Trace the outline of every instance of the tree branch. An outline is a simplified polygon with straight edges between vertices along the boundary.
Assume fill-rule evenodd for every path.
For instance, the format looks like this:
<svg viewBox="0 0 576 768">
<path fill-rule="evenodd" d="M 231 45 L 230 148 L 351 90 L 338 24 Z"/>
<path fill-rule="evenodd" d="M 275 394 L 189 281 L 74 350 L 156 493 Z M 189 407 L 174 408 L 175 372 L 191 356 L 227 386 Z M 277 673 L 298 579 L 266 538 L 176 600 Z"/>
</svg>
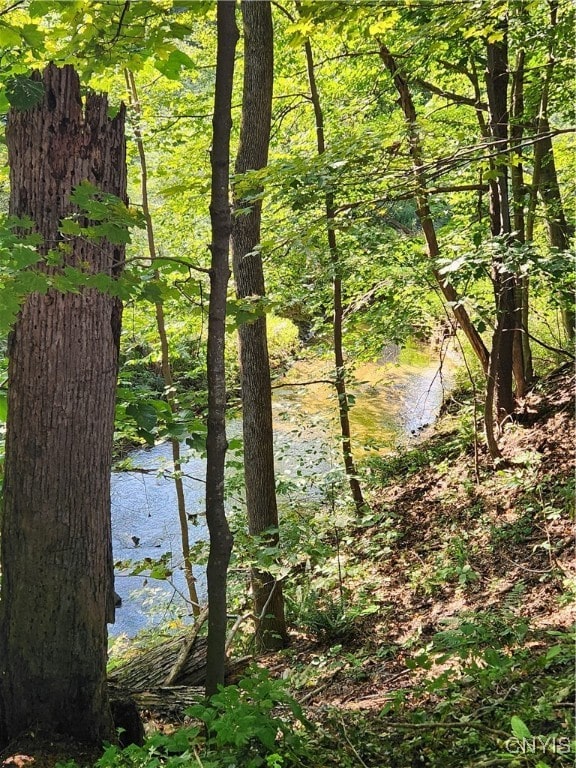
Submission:
<svg viewBox="0 0 576 768">
<path fill-rule="evenodd" d="M 479 108 L 485 111 L 488 109 L 488 105 L 483 102 L 479 103 L 475 98 L 469 97 L 450 91 L 445 90 L 421 78 L 418 78 L 413 81 L 428 91 L 447 99 L 448 99 L 460 104 L 465 104 L 473 107 L 477 109 Z"/>
<path fill-rule="evenodd" d="M 24 0 L 18 0 L 0 12 L 0 16 L 2 16 L 8 13 L 18 7 L 24 3 Z"/>
</svg>

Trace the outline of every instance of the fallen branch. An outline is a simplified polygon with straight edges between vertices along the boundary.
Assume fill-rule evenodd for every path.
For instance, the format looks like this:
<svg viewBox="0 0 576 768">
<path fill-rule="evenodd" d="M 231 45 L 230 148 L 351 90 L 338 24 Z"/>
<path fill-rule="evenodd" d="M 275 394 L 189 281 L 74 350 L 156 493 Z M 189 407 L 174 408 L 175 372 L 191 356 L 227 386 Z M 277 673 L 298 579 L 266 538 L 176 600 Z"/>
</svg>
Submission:
<svg viewBox="0 0 576 768">
<path fill-rule="evenodd" d="M 572 360 L 576 360 L 576 357 L 572 353 L 565 350 L 548 344 L 542 341 L 523 329 L 519 329 L 526 333 L 530 339 L 539 345 L 548 350 L 558 354 L 564 355 Z"/>
<path fill-rule="evenodd" d="M 351 749 L 354 755 L 362 766 L 364 768 L 368 768 L 367 764 L 364 761 L 350 740 L 347 734 L 346 728 L 343 720 L 340 718 L 340 723 L 345 740 Z"/>
<path fill-rule="evenodd" d="M 307 386 L 317 384 L 327 384 L 335 386 L 334 380 L 328 379 L 320 379 L 304 382 L 290 382 L 272 385 L 271 389 L 277 389 L 281 388 L 286 387 Z"/>
<path fill-rule="evenodd" d="M 186 632 L 173 637 L 168 637 L 163 643 L 141 653 L 114 670 L 109 676 L 110 683 L 132 694 L 161 688 L 177 661 L 182 648 L 183 637 L 188 637 Z M 205 638 L 196 637 L 174 682 L 179 685 L 192 686 L 202 686 L 205 682 L 207 642 Z M 228 682 L 232 682 L 241 675 L 251 657 L 244 657 L 240 659 L 229 660 L 226 664 L 226 677 Z"/>
<path fill-rule="evenodd" d="M 185 637 L 180 651 L 170 671 L 163 682 L 163 686 L 171 686 L 181 673 L 186 662 L 189 654 L 204 623 L 208 615 L 209 607 L 205 606 L 197 617 L 189 635 Z"/>
<path fill-rule="evenodd" d="M 274 594 L 278 581 L 274 579 L 274 583 L 260 614 L 258 617 L 252 612 L 247 613 L 243 615 L 238 616 L 228 635 L 225 647 L 225 651 L 228 652 L 236 633 L 243 622 L 251 618 L 257 623 L 263 620 L 266 615 L 268 608 Z"/>
<path fill-rule="evenodd" d="M 397 721 L 385 721 L 381 724 L 386 727 L 394 728 L 421 729 L 472 729 L 485 732 L 506 740 L 510 738 L 511 734 L 506 732 L 491 728 L 478 721 L 460 722 L 454 722 L 450 723 L 434 721 L 421 723 L 412 723 Z"/>
</svg>

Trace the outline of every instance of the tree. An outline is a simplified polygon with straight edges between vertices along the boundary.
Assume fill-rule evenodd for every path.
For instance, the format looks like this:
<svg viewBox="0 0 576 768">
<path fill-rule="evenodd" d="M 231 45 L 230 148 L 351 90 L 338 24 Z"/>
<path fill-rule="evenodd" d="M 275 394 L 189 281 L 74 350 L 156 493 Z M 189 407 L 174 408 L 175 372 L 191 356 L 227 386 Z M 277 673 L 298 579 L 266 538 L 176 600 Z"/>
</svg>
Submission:
<svg viewBox="0 0 576 768">
<path fill-rule="evenodd" d="M 159 281 L 159 271 L 157 267 L 157 251 L 155 233 L 149 202 L 148 185 L 148 171 L 146 153 L 140 125 L 141 109 L 135 77 L 132 71 L 125 69 L 125 78 L 131 107 L 134 113 L 134 136 L 137 147 L 141 170 L 141 188 L 142 210 L 146 225 L 148 251 L 151 264 L 155 269 L 154 273 L 155 279 Z M 201 612 L 191 558 L 188 519 L 182 474 L 182 461 L 179 437 L 171 437 L 170 441 L 174 471 L 174 480 L 181 537 L 184 573 L 193 614 L 197 619 Z M 177 414 L 178 406 L 170 357 L 170 352 L 164 307 L 161 301 L 156 301 L 155 306 L 156 323 L 161 351 L 161 365 L 165 396 L 172 418 Z"/>
<path fill-rule="evenodd" d="M 268 546 L 278 545 L 278 515 L 275 483 L 272 408 L 266 317 L 262 313 L 254 319 L 241 325 L 238 330 L 239 338 L 243 412 L 244 468 L 249 535 L 259 537 L 265 534 Z M 270 1 L 244 0 L 242 7 L 244 30 L 244 77 L 240 139 L 235 169 L 236 175 L 265 168 L 268 158 L 273 86 L 273 29 Z M 261 255 L 259 251 L 261 212 L 261 199 L 249 200 L 235 189 L 234 216 L 232 232 L 233 265 L 238 299 L 261 300 L 266 293 Z M 259 648 L 268 650 L 283 647 L 287 636 L 281 583 L 270 572 L 251 567 L 251 583 L 256 623 L 256 643 Z"/>
<path fill-rule="evenodd" d="M 512 194 L 513 224 L 516 239 L 522 244 L 526 244 L 527 223 L 525 214 L 526 202 L 524 170 L 524 153 L 522 145 L 525 119 L 525 96 L 526 50 L 524 46 L 517 52 L 515 69 L 512 82 L 512 99 L 510 137 L 514 160 L 511 164 L 510 177 Z M 515 324 L 520 331 L 514 333 L 513 365 L 522 369 L 515 372 L 514 377 L 517 383 L 519 396 L 524 397 L 526 386 L 533 380 L 533 367 L 531 350 L 528 333 L 529 309 L 529 280 L 527 275 L 518 277 L 515 311 L 516 315 Z M 522 22 L 526 18 L 521 7 Z"/>
<path fill-rule="evenodd" d="M 357 513 L 361 514 L 366 507 L 353 456 L 349 413 L 350 405 L 346 382 L 346 369 L 343 342 L 343 315 L 344 311 L 343 288 L 343 271 L 336 232 L 336 208 L 333 190 L 327 190 L 324 197 L 326 225 L 326 236 L 332 270 L 332 310 L 334 370 L 334 384 L 338 400 L 338 412 L 340 425 L 342 453 L 345 472 Z M 318 156 L 323 156 L 326 151 L 324 116 L 316 80 L 314 57 L 310 39 L 306 38 L 304 42 L 310 97 L 314 111 L 316 130 L 316 145 Z"/>
<path fill-rule="evenodd" d="M 574 234 L 574 225 L 568 221 L 565 213 L 555 160 L 548 113 L 549 91 L 556 62 L 557 55 L 554 48 L 559 27 L 558 12 L 559 0 L 549 0 L 550 31 L 554 34 L 549 34 L 548 53 L 542 88 L 536 129 L 539 139 L 534 148 L 533 200 L 536 204 L 536 195 L 538 191 L 544 204 L 550 246 L 562 252 L 569 250 L 570 241 Z M 567 339 L 574 342 L 576 318 L 573 307 L 566 306 L 566 301 L 561 301 L 561 307 L 564 329 Z M 533 214 L 531 220 L 533 225 Z"/>
<path fill-rule="evenodd" d="M 423 154 L 417 121 L 416 111 L 407 80 L 397 65 L 395 58 L 385 44 L 379 40 L 380 55 L 384 64 L 388 68 L 400 98 L 400 103 L 407 123 L 409 148 L 416 187 L 417 214 L 425 237 L 428 255 L 433 265 L 441 254 L 429 200 Z M 454 314 L 485 372 L 488 370 L 489 355 L 482 338 L 472 323 L 466 309 L 462 306 L 457 293 L 449 281 L 441 275 L 437 267 L 433 266 L 432 271 L 445 299 L 452 308 Z"/>
<path fill-rule="evenodd" d="M 110 478 L 121 307 L 118 299 L 93 287 L 64 293 L 52 288 L 27 296 L 9 343 L 9 392 L 1 546 L 2 578 L 0 609 L 0 742 L 5 743 L 32 724 L 96 743 L 115 736 L 106 687 L 107 624 L 114 621 L 113 572 L 110 518 Z M 42 101 L 28 110 L 10 110 L 7 131 L 11 186 L 10 214 L 31 220 L 43 243 L 39 247 L 44 284 L 57 281 L 64 268 L 115 279 L 124 267 L 124 243 L 61 236 L 60 221 L 76 211 L 69 198 L 73 189 L 87 180 L 104 192 L 126 199 L 126 174 L 123 107 L 114 118 L 109 118 L 106 97 L 90 94 L 82 105 L 79 79 L 73 68 L 48 66 L 41 77 L 37 72 L 32 79 L 35 86 L 43 85 Z"/>
<path fill-rule="evenodd" d="M 508 89 L 509 74 L 508 67 L 508 20 L 505 16 L 498 25 L 501 38 L 487 41 L 487 57 L 486 80 L 490 121 L 490 133 L 494 147 L 500 156 L 496 162 L 495 178 L 490 180 L 490 220 L 492 236 L 500 239 L 504 250 L 510 248 L 513 239 L 510 212 L 508 173 L 508 144 L 509 122 Z M 496 326 L 493 337 L 489 375 L 489 388 L 494 385 L 496 396 L 496 408 L 499 420 L 511 414 L 514 409 L 514 400 L 512 387 L 514 338 L 516 332 L 516 278 L 502 258 L 498 255 L 493 262 L 492 277 L 496 300 Z M 487 404 L 486 421 L 492 418 L 492 409 Z"/>
<path fill-rule="evenodd" d="M 227 573 L 233 542 L 224 507 L 224 472 L 227 447 L 225 418 L 226 410 L 226 388 L 224 352 L 227 291 L 229 276 L 229 242 L 231 231 L 231 216 L 229 198 L 230 135 L 232 126 L 231 111 L 235 51 L 238 33 L 235 21 L 235 5 L 233 0 L 220 0 L 217 5 L 217 52 L 211 159 L 212 168 L 210 213 L 212 229 L 207 357 L 208 397 L 208 413 L 206 487 L 206 516 L 210 539 L 210 548 L 207 566 L 208 601 L 209 606 L 206 681 L 206 696 L 213 695 L 224 681 L 225 646 L 227 620 L 227 604 L 226 595 Z"/>
</svg>

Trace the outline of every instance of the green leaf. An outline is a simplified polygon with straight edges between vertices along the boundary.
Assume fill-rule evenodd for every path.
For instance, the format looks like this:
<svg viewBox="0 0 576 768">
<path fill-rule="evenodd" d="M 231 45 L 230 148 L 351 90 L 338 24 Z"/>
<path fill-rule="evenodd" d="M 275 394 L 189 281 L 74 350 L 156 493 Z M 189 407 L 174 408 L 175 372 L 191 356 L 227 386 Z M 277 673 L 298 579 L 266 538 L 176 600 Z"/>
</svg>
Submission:
<svg viewBox="0 0 576 768">
<path fill-rule="evenodd" d="M 133 418 L 138 426 L 150 434 L 157 424 L 157 415 L 156 410 L 152 404 L 148 402 L 141 402 L 139 403 L 131 403 L 126 409 L 126 413 Z"/>
<path fill-rule="evenodd" d="M 377 37 L 391 31 L 400 19 L 400 14 L 395 10 L 384 19 L 382 19 L 370 25 L 369 30 L 370 35 Z"/>
<path fill-rule="evenodd" d="M 31 18 L 41 18 L 48 14 L 49 12 L 54 11 L 54 2 L 47 2 L 44 0 L 32 0 L 28 7 L 28 12 Z"/>
<path fill-rule="evenodd" d="M 23 111 L 28 110 L 34 107 L 43 99 L 44 93 L 44 87 L 43 83 L 35 80 L 31 80 L 27 75 L 13 75 L 6 80 L 6 96 L 11 106 L 15 109 Z"/>
<path fill-rule="evenodd" d="M 0 90 L 0 114 L 5 114 L 8 110 L 10 106 L 7 96 L 6 91 L 3 86 Z"/>
<path fill-rule="evenodd" d="M 43 50 L 45 38 L 43 31 L 33 24 L 25 24 L 20 31 L 21 36 L 24 41 L 30 48 L 38 50 Z"/>
<path fill-rule="evenodd" d="M 9 331 L 13 324 L 20 309 L 21 300 L 19 295 L 16 294 L 12 285 L 8 284 L 5 288 L 0 289 L 0 332 L 4 334 Z"/>
<path fill-rule="evenodd" d="M 160 190 L 160 194 L 164 197 L 180 196 L 183 193 L 190 192 L 190 184 L 179 183 L 179 184 L 169 186 L 165 187 Z"/>
<path fill-rule="evenodd" d="M 551 660 L 561 653 L 563 649 L 563 645 L 558 645 L 551 647 L 547 652 L 545 657 L 546 661 L 550 661 Z"/>
<path fill-rule="evenodd" d="M 110 222 L 108 222 L 93 228 L 95 235 L 106 239 L 113 244 L 127 244 L 131 242 L 130 232 L 126 227 Z"/>
<path fill-rule="evenodd" d="M 98 188 L 87 180 L 83 180 L 80 184 L 76 186 L 70 196 L 70 200 L 81 208 L 86 208 L 86 206 L 92 202 L 92 198 L 99 192 Z"/>
<path fill-rule="evenodd" d="M 175 50 L 170 53 L 167 59 L 156 61 L 155 65 L 156 69 L 169 79 L 174 80 L 178 80 L 182 69 L 193 69 L 194 63 L 188 55 L 179 50 Z"/>
<path fill-rule="evenodd" d="M 48 289 L 48 279 L 46 274 L 30 270 L 26 270 L 19 274 L 17 280 L 18 284 L 18 288 L 22 293 L 26 294 L 34 292 L 45 293 Z"/>
<path fill-rule="evenodd" d="M 522 719 L 514 715 L 511 719 L 511 725 L 512 731 L 515 737 L 519 739 L 528 739 L 532 738 L 532 734 Z"/>
<path fill-rule="evenodd" d="M 3 48 L 12 48 L 18 46 L 21 41 L 21 36 L 18 30 L 14 29 L 14 28 L 3 23 L 0 23 L 0 36 Z"/>
<path fill-rule="evenodd" d="M 0 393 L 0 421 L 6 422 L 7 414 L 7 395 L 4 393 Z"/>
<path fill-rule="evenodd" d="M 65 235 L 76 236 L 80 236 L 82 229 L 79 223 L 72 219 L 68 218 L 62 220 L 60 226 L 60 232 Z"/>
</svg>

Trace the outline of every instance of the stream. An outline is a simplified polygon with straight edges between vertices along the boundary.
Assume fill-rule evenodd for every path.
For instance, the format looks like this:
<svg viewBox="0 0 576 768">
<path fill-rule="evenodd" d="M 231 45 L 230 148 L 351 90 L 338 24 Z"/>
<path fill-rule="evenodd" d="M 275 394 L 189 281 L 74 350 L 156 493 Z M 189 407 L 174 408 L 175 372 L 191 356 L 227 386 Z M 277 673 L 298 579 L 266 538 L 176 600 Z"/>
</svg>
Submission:
<svg viewBox="0 0 576 768">
<path fill-rule="evenodd" d="M 162 470 L 171 471 L 171 447 L 167 442 L 131 452 L 132 465 L 142 471 L 125 471 L 112 473 L 112 536 L 115 562 L 155 560 L 168 551 L 167 564 L 173 573 L 169 580 L 127 575 L 128 569 L 116 569 L 115 589 L 122 599 L 122 605 L 116 609 L 116 623 L 109 626 L 110 637 L 133 636 L 143 629 L 177 618 L 185 605 L 186 584 L 184 580 L 176 497 L 173 480 L 162 476 Z M 401 350 L 391 345 L 377 363 L 363 363 L 355 369 L 349 391 L 356 399 L 350 414 L 355 456 L 359 459 L 374 452 L 385 454 L 414 439 L 423 427 L 433 422 L 451 381 L 450 366 L 445 364 L 440 372 L 438 360 L 430 351 L 413 348 Z M 316 359 L 296 361 L 273 394 L 277 479 L 290 489 L 290 501 L 301 498 L 318 501 L 321 497 L 320 484 L 313 479 L 340 467 L 336 398 L 332 385 L 324 383 L 301 384 L 305 382 L 318 382 L 329 377 L 331 364 Z M 183 467 L 185 492 L 191 545 L 209 539 L 204 514 L 204 488 L 205 460 L 192 453 Z M 206 597 L 205 573 L 196 567 L 198 597 L 202 603 Z M 233 419 L 227 425 L 228 438 L 241 435 L 241 420 Z"/>
</svg>

